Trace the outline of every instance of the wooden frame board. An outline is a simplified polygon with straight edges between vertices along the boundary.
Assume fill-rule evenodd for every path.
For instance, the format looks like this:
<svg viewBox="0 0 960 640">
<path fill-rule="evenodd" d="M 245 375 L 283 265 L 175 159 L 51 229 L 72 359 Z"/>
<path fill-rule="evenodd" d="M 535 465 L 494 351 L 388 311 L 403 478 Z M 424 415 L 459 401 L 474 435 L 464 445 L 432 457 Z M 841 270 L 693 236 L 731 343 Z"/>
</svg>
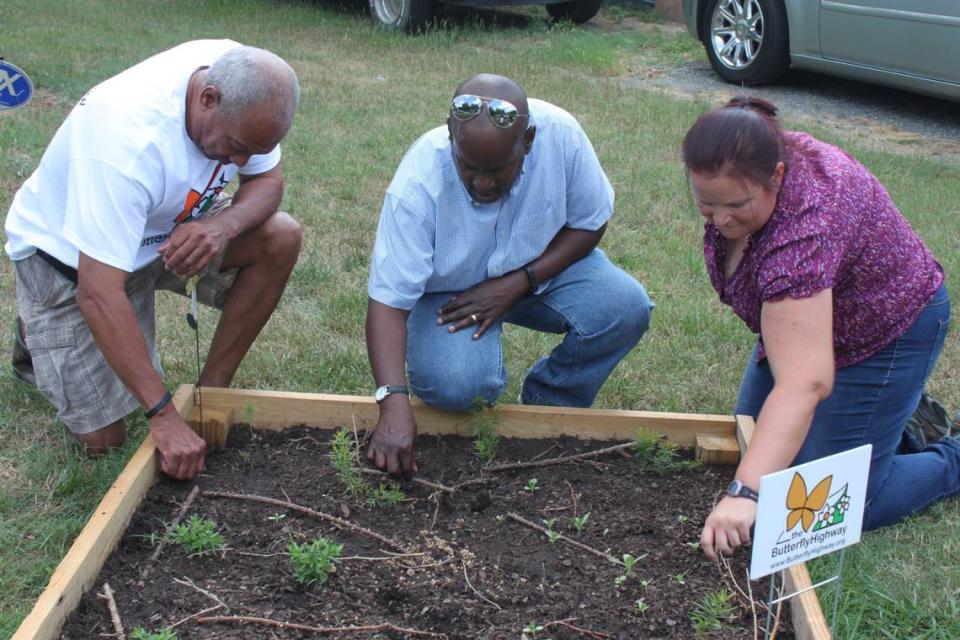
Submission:
<svg viewBox="0 0 960 640">
<path fill-rule="evenodd" d="M 147 491 L 160 473 L 155 446 L 149 434 L 115 481 L 51 577 L 48 585 L 11 640 L 54 640 L 83 593 L 92 588 L 105 561 L 115 547 Z M 745 417 L 615 410 L 579 409 L 513 405 L 498 405 L 498 432 L 507 437 L 545 438 L 563 436 L 603 440 L 631 440 L 639 427 L 659 432 L 678 445 L 698 448 L 706 461 L 727 461 L 734 441 L 742 452 L 753 433 L 753 419 Z M 375 427 L 378 411 L 375 401 L 369 397 L 227 389 L 202 389 L 203 424 L 199 422 L 194 386 L 182 385 L 174 396 L 174 406 L 211 445 L 223 444 L 232 424 L 245 423 L 259 429 L 279 430 L 300 424 L 329 428 L 344 426 L 369 429 Z M 830 632 L 815 593 L 811 589 L 791 601 L 795 634 L 799 640 L 829 640 Z M 472 418 L 468 415 L 448 413 L 414 402 L 419 433 L 472 436 Z M 786 572 L 787 588 L 792 592 L 812 584 L 805 566 L 800 563 Z"/>
</svg>

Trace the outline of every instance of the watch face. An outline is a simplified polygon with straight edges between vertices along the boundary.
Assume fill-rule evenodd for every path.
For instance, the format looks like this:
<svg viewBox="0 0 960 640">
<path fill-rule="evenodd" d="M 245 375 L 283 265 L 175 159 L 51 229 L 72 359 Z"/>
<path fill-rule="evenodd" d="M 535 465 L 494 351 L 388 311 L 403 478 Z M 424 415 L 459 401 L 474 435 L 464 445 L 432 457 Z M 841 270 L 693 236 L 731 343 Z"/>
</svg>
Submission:
<svg viewBox="0 0 960 640">
<path fill-rule="evenodd" d="M 385 385 L 376 389 L 374 396 L 375 401 L 380 402 L 386 398 L 388 394 L 388 389 L 386 385 Z"/>
<path fill-rule="evenodd" d="M 739 496 L 742 487 L 742 483 L 738 480 L 734 480 L 727 486 L 727 494 L 731 496 Z"/>
</svg>

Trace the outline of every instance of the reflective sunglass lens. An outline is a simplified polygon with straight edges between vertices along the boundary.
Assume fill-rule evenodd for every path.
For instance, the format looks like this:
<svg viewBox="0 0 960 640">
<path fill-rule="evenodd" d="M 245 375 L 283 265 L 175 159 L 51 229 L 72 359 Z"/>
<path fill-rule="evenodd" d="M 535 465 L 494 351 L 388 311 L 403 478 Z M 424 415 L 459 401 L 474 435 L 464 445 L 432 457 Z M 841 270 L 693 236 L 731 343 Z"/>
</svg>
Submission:
<svg viewBox="0 0 960 640">
<path fill-rule="evenodd" d="M 451 104 L 451 111 L 455 118 L 462 120 L 468 120 L 477 116 L 480 112 L 482 108 L 482 98 L 472 95 L 461 95 L 455 97 Z"/>
<path fill-rule="evenodd" d="M 517 118 L 518 114 L 516 107 L 512 103 L 496 99 L 490 101 L 488 105 L 488 113 L 491 120 L 495 125 L 501 128 L 507 128 L 513 125 Z"/>
</svg>

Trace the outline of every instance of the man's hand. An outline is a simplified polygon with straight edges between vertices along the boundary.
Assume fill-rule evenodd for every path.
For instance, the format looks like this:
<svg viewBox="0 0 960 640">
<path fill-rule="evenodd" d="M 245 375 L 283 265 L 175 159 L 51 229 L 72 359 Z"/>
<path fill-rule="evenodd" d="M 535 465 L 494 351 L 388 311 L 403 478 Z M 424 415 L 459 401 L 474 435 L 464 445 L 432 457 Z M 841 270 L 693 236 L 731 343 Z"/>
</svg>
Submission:
<svg viewBox="0 0 960 640">
<path fill-rule="evenodd" d="M 176 411 L 169 405 L 151 419 L 151 434 L 160 453 L 162 471 L 170 477 L 183 480 L 193 478 L 204 469 L 206 444 L 204 440 L 195 434 Z"/>
<path fill-rule="evenodd" d="M 180 277 L 185 279 L 201 272 L 225 248 L 228 241 L 227 234 L 218 220 L 221 216 L 197 220 L 175 227 L 169 238 L 157 249 L 166 268 Z"/>
<path fill-rule="evenodd" d="M 418 471 L 415 459 L 416 424 L 408 397 L 402 394 L 391 394 L 380 405 L 380 414 L 377 425 L 366 454 L 367 460 L 380 469 L 386 471 L 393 476 L 402 476 L 408 479 Z"/>
<path fill-rule="evenodd" d="M 452 333 L 474 325 L 477 327 L 472 337 L 476 339 L 480 338 L 486 330 L 501 318 L 518 301 L 524 296 L 528 289 L 529 284 L 525 273 L 521 270 L 508 273 L 503 276 L 486 280 L 453 297 L 444 305 L 438 309 L 437 325 L 448 325 L 448 331 Z"/>
<path fill-rule="evenodd" d="M 726 556 L 732 555 L 735 549 L 750 542 L 750 530 L 756 519 L 757 503 L 747 498 L 726 496 L 714 508 L 706 520 L 700 539 L 701 549 L 710 560 L 716 561 L 718 557 L 718 552 Z"/>
</svg>

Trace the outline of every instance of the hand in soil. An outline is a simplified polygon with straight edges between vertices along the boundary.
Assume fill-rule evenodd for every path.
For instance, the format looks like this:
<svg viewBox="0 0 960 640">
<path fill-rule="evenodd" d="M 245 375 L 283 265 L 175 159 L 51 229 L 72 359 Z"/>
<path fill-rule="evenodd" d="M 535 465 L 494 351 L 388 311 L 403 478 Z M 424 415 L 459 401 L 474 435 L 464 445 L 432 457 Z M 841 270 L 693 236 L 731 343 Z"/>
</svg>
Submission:
<svg viewBox="0 0 960 640">
<path fill-rule="evenodd" d="M 203 470 L 205 463 L 206 443 L 190 429 L 177 412 L 164 410 L 151 419 L 151 434 L 160 454 L 162 472 L 171 477 L 180 480 L 194 478 Z"/>
<path fill-rule="evenodd" d="M 732 555 L 735 549 L 750 542 L 750 531 L 756 519 L 757 505 L 754 501 L 744 498 L 726 496 L 714 508 L 706 520 L 700 539 L 701 548 L 710 560 L 717 561 L 717 552 L 727 556 Z"/>
<path fill-rule="evenodd" d="M 380 469 L 386 471 L 393 476 L 402 476 L 408 479 L 418 471 L 415 458 L 416 423 L 407 397 L 401 394 L 393 394 L 381 403 L 379 419 L 366 454 L 367 460 Z"/>
</svg>

